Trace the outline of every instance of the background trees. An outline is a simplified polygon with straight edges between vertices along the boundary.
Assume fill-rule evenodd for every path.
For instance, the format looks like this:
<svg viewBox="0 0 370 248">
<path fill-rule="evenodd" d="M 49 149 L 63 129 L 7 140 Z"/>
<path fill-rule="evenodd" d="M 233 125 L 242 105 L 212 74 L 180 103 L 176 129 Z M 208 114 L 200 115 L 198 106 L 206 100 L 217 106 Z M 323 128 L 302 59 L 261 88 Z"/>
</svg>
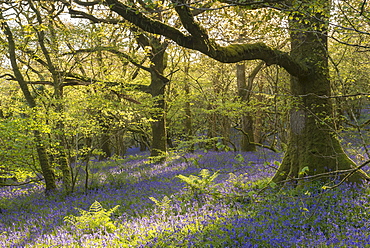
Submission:
<svg viewBox="0 0 370 248">
<path fill-rule="evenodd" d="M 353 169 L 354 164 L 343 151 L 337 138 L 342 130 L 349 126 L 356 131 L 367 127 L 368 121 L 364 110 L 368 105 L 366 94 L 369 84 L 366 76 L 367 44 L 367 12 L 363 1 L 339 1 L 331 5 L 326 1 L 287 1 L 194 3 L 182 2 L 146 2 L 108 0 L 104 1 L 22 1 L 2 3 L 3 31 L 14 36 L 3 36 L 2 44 L 4 57 L 3 79 L 7 84 L 23 82 L 23 89 L 37 113 L 31 115 L 37 125 L 40 143 L 46 154 L 50 175 L 54 173 L 63 179 L 65 191 L 70 191 L 79 172 L 77 163 L 95 154 L 102 160 L 114 155 L 123 156 L 128 148 L 140 145 L 143 150 L 149 148 L 152 156 L 166 155 L 168 149 L 192 151 L 196 149 L 233 150 L 253 150 L 259 147 L 286 151 L 282 165 L 274 180 L 278 182 L 300 178 L 302 169 L 312 176 L 332 171 Z M 368 177 L 359 171 L 352 178 L 355 182 Z M 50 189 L 55 188 L 54 176 L 50 176 Z M 367 144 L 363 134 L 361 144 Z M 194 50 L 185 50 L 176 45 Z"/>
</svg>

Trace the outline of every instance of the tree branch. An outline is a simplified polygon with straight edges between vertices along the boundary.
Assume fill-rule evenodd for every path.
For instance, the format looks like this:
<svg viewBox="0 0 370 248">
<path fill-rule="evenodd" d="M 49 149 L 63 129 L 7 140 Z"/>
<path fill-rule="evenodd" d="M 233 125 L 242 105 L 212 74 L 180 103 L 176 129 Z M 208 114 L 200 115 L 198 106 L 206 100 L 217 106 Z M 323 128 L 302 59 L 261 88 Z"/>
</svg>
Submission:
<svg viewBox="0 0 370 248">
<path fill-rule="evenodd" d="M 265 64 L 264 62 L 260 62 L 252 71 L 248 76 L 247 79 L 247 87 L 246 89 L 247 91 L 243 96 L 242 100 L 247 101 L 249 101 L 251 92 L 252 92 L 253 82 L 258 73 L 261 71 Z"/>
<path fill-rule="evenodd" d="M 164 83 L 168 83 L 169 81 L 169 79 L 165 76 L 164 75 L 159 73 L 158 71 L 153 68 L 149 68 L 142 65 L 143 64 L 138 63 L 131 57 L 125 53 L 122 52 L 112 47 L 97 47 L 95 48 L 81 49 L 71 52 L 66 53 L 63 55 L 72 54 L 73 54 L 85 52 L 107 51 L 117 55 L 125 58 L 131 63 L 137 67 L 144 70 L 148 72 L 152 72 L 152 71 L 157 74 L 157 75 Z"/>
<path fill-rule="evenodd" d="M 28 181 L 22 183 L 12 184 L 6 184 L 0 183 L 0 186 L 5 187 L 13 187 L 25 185 L 27 184 L 39 182 L 44 180 L 44 178 L 40 179 L 36 179 Z"/>
<path fill-rule="evenodd" d="M 66 73 L 67 78 L 64 78 L 64 82 L 61 86 L 61 87 L 72 86 L 87 86 L 100 81 L 93 79 L 81 76 L 81 75 L 70 73 Z M 23 81 L 27 84 L 34 85 L 48 85 L 52 86 L 54 85 L 52 81 L 44 80 L 37 80 L 35 81 Z M 145 85 L 139 85 L 135 84 L 129 85 L 125 84 L 128 86 L 131 86 L 143 92 L 148 93 L 150 92 L 149 86 Z M 18 81 L 17 80 L 14 75 L 8 74 L 2 74 L 4 75 L 0 75 L 0 78 L 4 78 L 7 77 L 6 80 L 14 81 Z M 110 86 L 117 85 L 120 83 L 116 82 L 101 82 L 103 83 Z M 115 92 L 116 95 L 124 98 L 125 94 Z M 131 101 L 137 103 L 138 101 L 125 98 L 126 99 Z"/>
<path fill-rule="evenodd" d="M 252 145 L 253 145 L 264 148 L 268 149 L 276 153 L 280 152 L 276 149 L 276 148 L 272 146 L 268 146 L 260 143 L 252 142 L 250 141 L 249 134 L 243 130 L 243 129 L 236 126 L 234 128 L 239 131 L 248 138 L 248 142 Z"/>
<path fill-rule="evenodd" d="M 91 1 L 93 2 L 83 1 L 77 0 L 73 0 L 74 2 L 80 5 L 85 6 L 93 6 L 101 3 L 102 2 L 101 0 Z"/>
<path fill-rule="evenodd" d="M 345 175 L 341 181 L 337 184 L 333 186 L 325 186 L 325 189 L 332 189 L 342 184 L 351 176 L 358 171 L 359 171 L 368 164 L 370 163 L 370 160 L 368 160 L 356 167 L 351 169 L 341 170 L 326 172 L 310 176 L 307 176 L 299 178 L 292 178 L 285 180 L 283 180 L 276 183 L 280 184 L 285 183 L 293 181 L 305 180 L 309 180 L 316 179 L 324 177 L 330 177 L 334 175 L 336 176 Z M 363 179 L 369 181 L 370 181 L 369 177 L 365 178 Z"/>
<path fill-rule="evenodd" d="M 286 0 L 269 0 L 265 1 L 247 0 L 220 0 L 220 2 L 225 3 L 232 5 L 242 6 L 247 7 L 250 9 L 256 9 L 268 7 L 271 7 L 279 3 L 283 3 L 283 4 L 287 2 Z"/>
<path fill-rule="evenodd" d="M 178 29 L 175 28 L 146 16 L 141 12 L 133 8 L 128 6 L 117 0 L 104 0 L 105 5 L 125 19 L 144 30 L 151 33 L 162 35 L 174 41 L 179 45 L 183 47 L 199 51 L 221 62 L 228 63 L 233 63 L 245 60 L 252 60 L 261 59 L 268 65 L 276 64 L 286 69 L 292 76 L 305 76 L 309 75 L 309 68 L 304 64 L 299 61 L 294 60 L 289 54 L 276 49 L 272 49 L 263 43 L 245 44 L 233 44 L 226 46 L 222 46 L 218 44 L 212 39 L 205 35 L 203 30 L 190 25 L 188 27 L 194 35 L 186 35 Z M 188 12 L 185 7 L 185 10 L 179 11 L 179 15 L 183 12 L 187 12 L 186 16 L 181 17 L 183 22 L 190 18 Z M 200 36 L 193 36 L 197 34 Z"/>
<path fill-rule="evenodd" d="M 197 37 L 201 43 L 202 41 L 203 45 L 207 45 L 203 42 L 209 39 L 209 38 L 206 30 L 199 25 L 194 19 L 192 13 L 189 8 L 188 5 L 186 5 L 184 0 L 172 0 L 173 4 L 175 5 L 175 9 L 176 11 L 179 15 L 181 21 L 184 27 L 193 37 Z"/>
<path fill-rule="evenodd" d="M 69 8 L 69 12 L 72 18 L 78 18 L 87 19 L 94 23 L 102 23 L 117 24 L 121 22 L 120 20 L 112 19 L 104 19 L 98 18 L 90 14 L 86 13 L 82 11 L 75 10 L 71 8 Z"/>
<path fill-rule="evenodd" d="M 117 55 L 126 59 L 131 63 L 137 67 L 146 71 L 150 72 L 150 68 L 148 67 L 146 67 L 141 64 L 137 62 L 130 56 L 125 53 L 120 51 L 113 47 L 97 47 L 93 48 L 89 48 L 76 50 L 71 52 L 65 53 L 62 55 L 70 55 L 80 53 L 86 53 L 102 51 L 107 51 Z"/>
</svg>

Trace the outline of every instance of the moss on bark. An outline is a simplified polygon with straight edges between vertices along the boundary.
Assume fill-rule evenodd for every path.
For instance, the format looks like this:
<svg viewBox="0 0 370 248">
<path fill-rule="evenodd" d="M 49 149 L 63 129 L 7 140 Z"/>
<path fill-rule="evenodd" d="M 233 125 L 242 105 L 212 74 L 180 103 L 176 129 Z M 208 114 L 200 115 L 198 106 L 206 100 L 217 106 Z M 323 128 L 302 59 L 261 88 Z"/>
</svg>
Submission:
<svg viewBox="0 0 370 248">
<path fill-rule="evenodd" d="M 273 179 L 274 182 L 279 182 L 296 178 L 300 178 L 306 175 L 310 176 L 330 172 L 341 170 L 346 170 L 354 168 L 355 164 L 344 152 L 335 134 L 334 126 L 332 120 L 332 102 L 327 96 L 331 95 L 328 64 L 328 49 L 326 32 L 327 28 L 322 21 L 328 19 L 328 14 L 320 12 L 320 16 L 316 13 L 311 13 L 311 17 L 301 16 L 296 14 L 290 23 L 291 31 L 290 35 L 291 39 L 291 56 L 294 58 L 303 62 L 310 68 L 309 76 L 291 77 L 291 91 L 297 99 L 297 108 L 291 110 L 290 117 L 290 137 L 286 154 L 280 167 Z M 362 171 L 358 171 L 347 180 L 359 183 L 369 177 Z M 329 177 L 320 179 L 325 181 L 335 179 L 335 173 Z M 306 6 L 308 12 L 313 11 L 307 1 Z M 321 3 L 329 7 L 329 1 L 322 0 Z"/>
</svg>

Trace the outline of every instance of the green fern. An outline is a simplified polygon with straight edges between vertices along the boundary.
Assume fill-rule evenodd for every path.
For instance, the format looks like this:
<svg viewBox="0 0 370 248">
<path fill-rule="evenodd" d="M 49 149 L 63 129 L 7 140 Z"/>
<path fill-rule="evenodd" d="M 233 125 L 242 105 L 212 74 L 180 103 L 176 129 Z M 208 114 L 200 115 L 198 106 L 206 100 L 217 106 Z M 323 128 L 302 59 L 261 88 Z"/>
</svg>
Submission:
<svg viewBox="0 0 370 248">
<path fill-rule="evenodd" d="M 202 169 L 198 176 L 190 175 L 191 176 L 178 175 L 177 177 L 186 183 L 188 188 L 202 190 L 213 188 L 216 186 L 213 182 L 218 176 L 218 171 L 211 175 L 210 171 L 206 169 Z"/>
<path fill-rule="evenodd" d="M 212 174 L 209 170 L 205 169 L 203 169 L 199 174 L 199 176 L 192 175 L 188 176 L 181 175 L 175 176 L 180 179 L 186 183 L 186 188 L 189 189 L 191 196 L 193 196 L 198 199 L 199 195 L 202 194 L 206 194 L 211 195 L 218 198 L 219 194 L 217 188 L 218 184 L 215 184 L 214 181 L 218 176 L 219 175 L 218 171 Z"/>
<path fill-rule="evenodd" d="M 88 211 L 81 209 L 77 209 L 81 216 L 75 216 L 71 215 L 64 217 L 64 221 L 74 226 L 78 229 L 83 230 L 84 233 L 92 233 L 100 229 L 102 229 L 107 232 L 113 232 L 117 229 L 110 217 L 113 212 L 120 206 L 118 205 L 109 210 L 104 209 L 101 204 L 96 200 L 90 207 Z"/>
<path fill-rule="evenodd" d="M 169 210 L 171 206 L 170 207 L 171 200 L 168 196 L 164 196 L 162 200 L 161 201 L 156 199 L 157 198 L 151 197 L 149 197 L 150 200 L 154 202 L 156 206 L 160 208 L 163 212 L 165 212 L 169 211 Z"/>
<path fill-rule="evenodd" d="M 96 213 L 101 211 L 105 211 L 104 210 L 101 204 L 97 201 L 96 201 L 90 206 L 89 211 L 91 213 Z"/>
</svg>

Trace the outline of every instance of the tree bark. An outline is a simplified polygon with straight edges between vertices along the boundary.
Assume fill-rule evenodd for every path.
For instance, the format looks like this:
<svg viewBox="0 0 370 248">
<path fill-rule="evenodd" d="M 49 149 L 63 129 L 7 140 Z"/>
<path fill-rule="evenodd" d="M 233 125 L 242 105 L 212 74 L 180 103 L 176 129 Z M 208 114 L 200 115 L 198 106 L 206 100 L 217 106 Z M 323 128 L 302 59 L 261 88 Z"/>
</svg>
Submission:
<svg viewBox="0 0 370 248">
<path fill-rule="evenodd" d="M 185 137 L 187 141 L 189 141 L 193 139 L 193 132 L 192 115 L 190 99 L 191 92 L 189 82 L 188 83 L 189 77 L 188 78 L 190 66 L 191 65 L 187 64 L 184 69 L 185 73 L 184 84 L 184 90 L 186 95 L 185 110 Z M 189 148 L 189 152 L 193 153 L 194 151 L 194 144 L 192 143 Z"/>
<path fill-rule="evenodd" d="M 100 154 L 98 159 L 101 161 L 106 159 L 112 156 L 110 141 L 110 135 L 108 132 L 109 127 L 107 127 L 103 126 L 103 133 L 101 134 L 100 141 L 99 140 L 101 149 L 103 154 Z"/>
<path fill-rule="evenodd" d="M 290 23 L 291 51 L 291 56 L 295 59 L 302 61 L 310 67 L 310 73 L 306 76 L 291 77 L 291 92 L 296 97 L 297 107 L 293 107 L 290 112 L 290 124 L 288 148 L 281 165 L 273 179 L 274 183 L 302 177 L 306 175 L 310 176 L 332 171 L 345 170 L 354 168 L 355 164 L 344 152 L 335 134 L 332 116 L 332 102 L 327 96 L 331 96 L 331 91 L 329 75 L 328 58 L 327 28 L 322 20 L 328 20 L 330 6 L 330 1 L 323 0 L 319 2 L 327 12 L 325 13 L 313 13 L 308 7 L 305 11 L 311 14 L 308 22 L 302 22 L 302 16 L 296 15 Z M 358 171 L 347 180 L 358 183 L 369 177 L 362 171 Z M 309 1 L 305 1 L 307 6 Z M 326 177 L 325 181 L 329 181 Z M 329 180 L 336 178 L 332 177 Z"/>
<path fill-rule="evenodd" d="M 165 87 L 167 82 L 164 82 L 162 77 L 159 76 L 164 74 L 163 73 L 166 66 L 166 55 L 165 51 L 167 46 L 165 43 L 161 43 L 159 39 L 152 38 L 150 44 L 151 42 L 152 53 L 151 62 L 153 63 L 151 67 L 151 76 L 150 93 L 154 100 L 154 104 L 155 112 L 152 116 L 154 120 L 151 125 L 152 133 L 151 156 L 161 156 L 165 158 L 167 151 L 167 139 L 166 124 L 166 120 Z"/>
<path fill-rule="evenodd" d="M 240 142 L 240 151 L 256 151 L 256 147 L 250 142 L 255 142 L 254 135 L 253 118 L 249 113 L 245 113 L 240 117 L 241 127 L 243 131 Z M 237 63 L 236 68 L 237 82 L 238 94 L 242 101 L 249 101 L 250 92 L 253 80 L 248 82 L 251 83 L 247 87 L 245 69 L 246 71 L 245 63 Z"/>
</svg>

